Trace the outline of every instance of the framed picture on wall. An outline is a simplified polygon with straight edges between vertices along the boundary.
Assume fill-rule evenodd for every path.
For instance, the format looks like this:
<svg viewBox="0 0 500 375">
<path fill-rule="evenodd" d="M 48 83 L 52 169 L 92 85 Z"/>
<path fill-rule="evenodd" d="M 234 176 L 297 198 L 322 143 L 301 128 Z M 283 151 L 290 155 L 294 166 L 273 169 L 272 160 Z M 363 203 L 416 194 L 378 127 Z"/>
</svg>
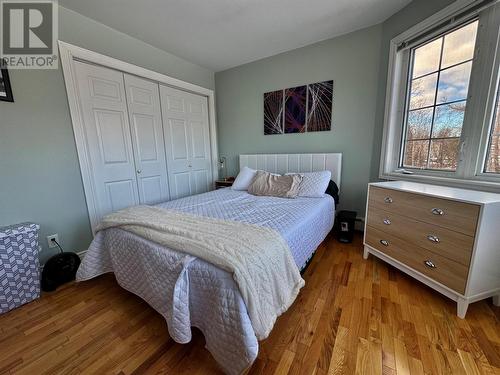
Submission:
<svg viewBox="0 0 500 375">
<path fill-rule="evenodd" d="M 14 102 L 12 101 L 14 101 L 8 73 L 6 66 L 1 62 L 0 63 L 0 101 Z"/>
</svg>

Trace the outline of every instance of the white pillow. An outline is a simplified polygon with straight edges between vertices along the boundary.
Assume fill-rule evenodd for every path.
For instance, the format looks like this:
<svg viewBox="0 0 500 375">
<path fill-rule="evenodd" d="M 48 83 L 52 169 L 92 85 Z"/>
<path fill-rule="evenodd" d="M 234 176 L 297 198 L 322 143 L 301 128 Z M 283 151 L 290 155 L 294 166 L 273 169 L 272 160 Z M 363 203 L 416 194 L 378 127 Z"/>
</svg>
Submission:
<svg viewBox="0 0 500 375">
<path fill-rule="evenodd" d="M 238 174 L 236 178 L 233 183 L 232 188 L 234 190 L 246 191 L 253 180 L 257 172 L 257 171 L 248 167 L 243 167 Z"/>
<path fill-rule="evenodd" d="M 304 177 L 303 178 L 300 184 L 298 197 L 323 197 L 328 186 L 329 182 L 331 178 L 331 171 L 317 171 L 319 172 L 297 173 Z M 289 176 L 295 173 L 287 173 Z"/>
</svg>

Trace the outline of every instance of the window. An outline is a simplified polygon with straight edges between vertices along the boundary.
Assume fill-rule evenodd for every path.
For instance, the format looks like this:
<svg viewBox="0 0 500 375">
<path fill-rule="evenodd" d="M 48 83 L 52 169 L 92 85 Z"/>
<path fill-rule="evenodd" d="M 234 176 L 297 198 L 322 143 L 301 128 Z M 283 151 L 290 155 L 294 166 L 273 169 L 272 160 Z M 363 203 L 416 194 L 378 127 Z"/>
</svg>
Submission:
<svg viewBox="0 0 500 375">
<path fill-rule="evenodd" d="M 391 48 L 381 164 L 380 177 L 386 179 L 405 179 L 440 183 L 468 187 L 484 187 L 488 190 L 500 191 L 500 101 L 499 97 L 500 25 L 500 5 L 492 0 L 475 0 L 464 6 L 464 2 L 456 2 L 391 41 Z"/>
<path fill-rule="evenodd" d="M 475 45 L 478 21 L 470 23 L 411 50 L 411 66 L 408 82 L 409 88 L 407 98 L 405 143 L 403 149 L 402 166 L 410 168 L 435 169 L 440 170 L 456 170 L 458 150 L 467 100 L 469 82 Z"/>
<path fill-rule="evenodd" d="M 485 173 L 500 173 L 500 102 L 499 98 L 500 94 L 500 87 L 499 87 L 496 100 L 495 113 L 493 117 L 493 121 L 491 127 L 489 141 L 488 154 L 485 165 Z"/>
</svg>

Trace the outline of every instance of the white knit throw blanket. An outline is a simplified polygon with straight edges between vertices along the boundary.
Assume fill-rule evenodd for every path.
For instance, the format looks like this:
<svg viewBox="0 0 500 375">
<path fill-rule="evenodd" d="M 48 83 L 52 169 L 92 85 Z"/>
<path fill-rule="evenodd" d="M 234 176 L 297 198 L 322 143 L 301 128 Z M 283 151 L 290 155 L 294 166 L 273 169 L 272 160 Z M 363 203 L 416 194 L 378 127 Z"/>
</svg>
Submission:
<svg viewBox="0 0 500 375">
<path fill-rule="evenodd" d="M 205 217 L 149 206 L 134 206 L 105 216 L 97 230 L 117 227 L 172 249 L 198 257 L 231 273 L 238 286 L 248 312 L 256 336 L 260 341 L 268 336 L 277 318 L 289 308 L 305 283 L 301 276 L 286 242 L 276 230 L 251 224 Z"/>
</svg>

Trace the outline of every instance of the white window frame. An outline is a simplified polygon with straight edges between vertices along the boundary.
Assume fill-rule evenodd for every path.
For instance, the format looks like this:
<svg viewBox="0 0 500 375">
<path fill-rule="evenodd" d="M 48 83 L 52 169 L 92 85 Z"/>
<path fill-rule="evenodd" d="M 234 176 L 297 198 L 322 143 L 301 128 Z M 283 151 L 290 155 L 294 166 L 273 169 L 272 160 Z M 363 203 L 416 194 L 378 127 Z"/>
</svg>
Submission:
<svg viewBox="0 0 500 375">
<path fill-rule="evenodd" d="M 479 19 L 478 30 L 465 116 L 463 125 L 456 171 L 405 169 L 400 168 L 400 159 L 404 141 L 404 119 L 406 107 L 407 83 L 411 52 L 409 48 L 398 51 L 398 46 L 407 41 L 412 40 L 447 20 L 461 13 L 467 8 L 473 8 L 481 1 L 458 0 L 432 16 L 392 39 L 390 43 L 390 48 L 384 122 L 383 139 L 381 154 L 379 178 L 390 180 L 408 180 L 500 192 L 500 174 L 484 173 L 483 168 L 486 157 L 490 131 L 492 123 L 499 78 L 500 46 L 499 30 L 500 18 L 500 4 L 493 5 L 485 9 L 478 9 L 466 18 L 449 22 L 447 26 L 439 29 L 422 41 L 431 39 L 457 27 L 475 17 Z M 412 175 L 405 172 L 411 171 Z"/>
</svg>

